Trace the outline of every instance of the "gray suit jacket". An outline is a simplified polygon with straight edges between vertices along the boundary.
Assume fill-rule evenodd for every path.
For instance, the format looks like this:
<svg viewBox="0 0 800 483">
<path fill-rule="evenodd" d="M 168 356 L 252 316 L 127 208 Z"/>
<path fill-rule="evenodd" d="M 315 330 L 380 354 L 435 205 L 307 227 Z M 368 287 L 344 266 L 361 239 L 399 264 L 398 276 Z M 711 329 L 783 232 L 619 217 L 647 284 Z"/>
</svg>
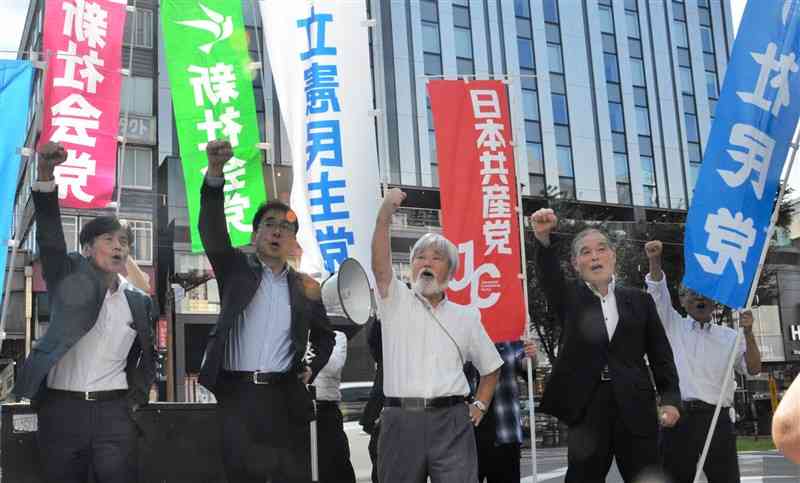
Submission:
<svg viewBox="0 0 800 483">
<path fill-rule="evenodd" d="M 35 343 L 30 354 L 20 367 L 13 392 L 15 396 L 35 400 L 40 396 L 50 370 L 70 348 L 90 330 L 96 322 L 108 288 L 104 275 L 89 260 L 77 253 L 67 254 L 57 197 L 57 192 L 47 193 L 33 191 L 37 228 L 37 237 L 44 276 L 50 296 L 50 325 L 45 335 Z M 128 400 L 130 406 L 135 407 L 147 403 L 150 388 L 155 378 L 155 354 L 152 335 L 153 319 L 152 300 L 139 290 L 124 290 L 131 311 L 137 336 L 129 352 L 126 372 L 129 389 Z"/>
</svg>

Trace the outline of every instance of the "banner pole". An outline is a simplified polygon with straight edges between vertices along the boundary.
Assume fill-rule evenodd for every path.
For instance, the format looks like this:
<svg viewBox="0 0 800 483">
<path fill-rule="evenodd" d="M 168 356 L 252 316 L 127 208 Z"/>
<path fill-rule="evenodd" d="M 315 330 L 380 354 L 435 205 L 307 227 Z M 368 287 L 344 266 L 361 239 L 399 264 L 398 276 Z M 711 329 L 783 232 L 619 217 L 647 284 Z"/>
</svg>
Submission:
<svg viewBox="0 0 800 483">
<path fill-rule="evenodd" d="M 521 266 L 520 278 L 523 288 L 523 298 L 525 305 L 525 326 L 524 335 L 525 341 L 529 341 L 531 336 L 530 326 L 531 322 L 529 308 L 529 298 L 527 278 L 527 256 L 525 246 L 525 235 L 524 214 L 521 191 L 523 185 L 520 181 L 518 168 L 519 164 L 518 148 L 519 144 L 514 136 L 513 146 L 516 183 L 518 223 L 519 227 Z M 531 446 L 531 459 L 532 479 L 534 483 L 538 481 L 536 435 L 535 404 L 533 386 L 533 362 L 532 358 L 527 358 L 527 384 L 529 419 Z M 511 94 L 512 90 L 507 88 L 509 103 L 509 115 L 511 104 Z M 513 131 L 514 116 L 510 116 Z M 511 81 L 505 80 L 506 85 L 512 85 Z"/>
<path fill-rule="evenodd" d="M 115 205 L 115 216 L 119 219 L 122 188 L 122 178 L 125 163 L 128 125 L 132 99 L 133 95 L 128 95 L 126 101 L 126 108 L 123 116 L 124 122 L 123 122 L 125 131 L 117 138 L 121 143 L 120 158 L 116 176 L 117 186 L 117 193 Z M 137 23 L 136 10 L 137 0 L 133 0 L 132 5 L 125 7 L 128 12 L 133 15 L 129 43 L 129 60 L 126 72 L 122 72 L 123 78 L 132 79 L 132 68 L 135 46 L 134 38 L 137 28 Z"/>
<path fill-rule="evenodd" d="M 750 310 L 757 289 L 760 276 L 763 269 L 767 252 L 769 248 L 769 243 L 772 238 L 789 177 L 796 157 L 800 140 L 800 130 L 796 130 L 794 140 L 791 145 L 792 152 L 787 169 L 776 200 L 769 227 L 756 272 L 753 279 L 745 310 Z M 742 331 L 737 330 L 737 336 L 729 356 L 722 388 L 719 395 L 701 455 L 697 465 L 693 482 L 698 483 L 709 449 L 721 408 L 722 401 L 729 386 L 738 346 L 742 337 Z"/>
</svg>

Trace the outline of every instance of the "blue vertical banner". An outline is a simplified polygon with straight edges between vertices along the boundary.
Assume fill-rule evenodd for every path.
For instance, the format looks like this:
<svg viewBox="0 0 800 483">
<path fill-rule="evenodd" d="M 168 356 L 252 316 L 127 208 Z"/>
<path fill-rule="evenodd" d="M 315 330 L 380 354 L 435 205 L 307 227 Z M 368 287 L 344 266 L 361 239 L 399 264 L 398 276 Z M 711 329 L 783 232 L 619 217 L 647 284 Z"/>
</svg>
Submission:
<svg viewBox="0 0 800 483">
<path fill-rule="evenodd" d="M 749 1 L 739 27 L 698 179 L 686 223 L 684 253 L 686 268 L 683 282 L 686 286 L 732 308 L 744 308 L 759 270 L 761 255 L 767 244 L 772 214 L 780 187 L 780 177 L 800 112 L 800 41 L 798 29 L 800 22 L 799 0 Z"/>
<path fill-rule="evenodd" d="M 3 293 L 6 274 L 6 262 L 8 242 L 11 235 L 11 225 L 14 219 L 14 202 L 21 158 L 18 150 L 24 146 L 27 128 L 28 113 L 33 75 L 33 66 L 29 61 L 17 60 L 0 60 L 0 273 L 0 294 Z"/>
</svg>

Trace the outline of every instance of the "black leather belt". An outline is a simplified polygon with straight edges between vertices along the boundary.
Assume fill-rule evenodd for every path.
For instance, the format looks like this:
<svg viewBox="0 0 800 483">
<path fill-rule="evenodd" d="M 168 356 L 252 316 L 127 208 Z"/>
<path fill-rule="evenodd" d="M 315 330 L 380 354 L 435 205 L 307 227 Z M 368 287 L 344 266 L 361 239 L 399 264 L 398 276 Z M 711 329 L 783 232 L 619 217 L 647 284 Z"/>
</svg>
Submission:
<svg viewBox="0 0 800 483">
<path fill-rule="evenodd" d="M 48 393 L 54 396 L 87 401 L 107 401 L 120 399 L 126 396 L 129 390 L 112 390 L 88 392 L 62 390 L 56 389 L 48 388 Z"/>
<path fill-rule="evenodd" d="M 423 398 L 408 397 L 404 398 L 390 397 L 386 397 L 384 401 L 384 406 L 389 407 L 400 407 L 407 410 L 423 411 L 429 409 L 452 407 L 458 404 L 462 404 L 466 401 L 464 396 L 448 396 L 429 399 Z"/>
<path fill-rule="evenodd" d="M 243 381 L 258 385 L 279 384 L 285 383 L 298 380 L 296 375 L 290 372 L 265 372 L 257 371 L 253 372 L 249 371 L 231 371 L 223 370 L 222 374 L 226 379 L 233 380 Z"/>
<path fill-rule="evenodd" d="M 688 412 L 713 412 L 715 409 L 715 405 L 707 403 L 703 401 L 699 400 L 683 400 L 682 403 L 684 409 Z M 721 411 L 728 411 L 729 407 L 722 406 Z"/>
<path fill-rule="evenodd" d="M 338 408 L 339 406 L 339 402 L 337 401 L 317 400 L 316 403 L 317 408 L 321 409 L 326 408 Z"/>
<path fill-rule="evenodd" d="M 611 377 L 609 369 L 607 365 L 605 365 L 601 372 L 600 377 L 600 381 L 603 382 L 607 382 L 611 381 Z"/>
</svg>

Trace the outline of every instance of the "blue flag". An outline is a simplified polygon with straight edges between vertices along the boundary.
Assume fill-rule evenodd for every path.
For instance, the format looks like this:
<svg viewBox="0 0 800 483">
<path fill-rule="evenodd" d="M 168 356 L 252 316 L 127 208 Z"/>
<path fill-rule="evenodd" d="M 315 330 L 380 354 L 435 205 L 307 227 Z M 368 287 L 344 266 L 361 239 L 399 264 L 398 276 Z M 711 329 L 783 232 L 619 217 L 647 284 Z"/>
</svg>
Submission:
<svg viewBox="0 0 800 483">
<path fill-rule="evenodd" d="M 742 309 L 746 304 L 757 274 L 762 252 L 767 247 L 771 218 L 779 190 L 780 177 L 800 111 L 800 40 L 798 29 L 800 22 L 799 0 L 748 2 L 734 45 L 705 153 L 686 223 L 684 253 L 686 267 L 684 285 L 730 307 Z"/>
<path fill-rule="evenodd" d="M 33 67 L 29 61 L 15 60 L 0 60 L 0 274 L 0 294 L 3 293 L 6 274 L 6 262 L 8 242 L 11 235 L 11 225 L 13 221 L 15 190 L 19 175 L 20 161 L 19 149 L 24 146 L 27 128 L 28 112 L 33 74 Z"/>
</svg>

